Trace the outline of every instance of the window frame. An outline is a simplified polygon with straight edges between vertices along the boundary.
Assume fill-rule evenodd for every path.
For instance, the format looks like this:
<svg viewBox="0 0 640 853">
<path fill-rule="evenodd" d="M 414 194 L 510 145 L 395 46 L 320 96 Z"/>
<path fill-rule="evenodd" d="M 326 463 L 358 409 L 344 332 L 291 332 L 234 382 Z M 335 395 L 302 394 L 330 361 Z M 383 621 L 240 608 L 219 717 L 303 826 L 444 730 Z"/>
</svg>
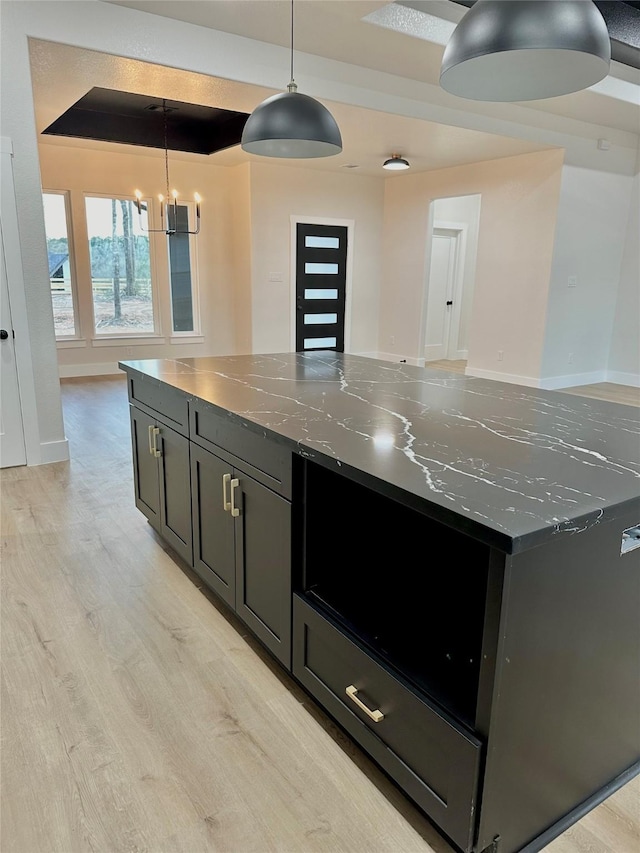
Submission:
<svg viewBox="0 0 640 853">
<path fill-rule="evenodd" d="M 69 252 L 69 266 L 74 325 L 74 334 L 58 334 L 55 328 L 55 315 L 54 319 L 54 333 L 56 342 L 64 347 L 65 343 L 69 346 L 79 346 L 86 340 L 82 328 L 79 308 L 78 289 L 78 283 L 74 237 L 73 220 L 71 209 L 71 190 L 47 189 L 43 187 L 40 195 L 55 195 L 63 197 L 64 202 L 67 245 Z M 45 243 L 47 247 L 47 258 L 48 256 L 48 236 L 46 230 L 46 220 L 45 222 Z M 49 291 L 51 288 L 51 279 L 49 275 Z"/>
<path fill-rule="evenodd" d="M 199 274 L 196 234 L 189 234 L 189 251 L 191 286 L 192 311 L 193 319 L 193 330 L 186 331 L 174 331 L 173 301 L 170 250 L 170 236 L 166 235 L 167 282 L 169 305 L 170 329 L 170 336 L 173 343 L 184 342 L 188 339 L 201 337 L 200 305 L 199 296 Z M 187 208 L 187 216 L 190 229 L 195 219 L 195 201 L 178 199 L 178 207 L 183 206 Z"/>
<path fill-rule="evenodd" d="M 83 191 L 82 195 L 83 199 L 89 261 L 90 280 L 88 289 L 91 303 L 92 333 L 91 340 L 93 346 L 110 345 L 102 342 L 139 340 L 157 343 L 162 339 L 160 304 L 160 296 L 155 258 L 153 229 L 157 227 L 155 221 L 155 211 L 152 197 L 144 196 L 141 200 L 147 204 L 147 224 L 149 240 L 149 264 L 152 305 L 153 330 L 146 332 L 135 331 L 131 332 L 115 332 L 111 331 L 101 334 L 96 330 L 95 321 L 95 309 L 93 287 L 93 279 L 91 273 L 91 259 L 90 242 L 91 238 L 88 225 L 86 204 L 87 198 L 100 198 L 119 201 L 123 200 L 132 201 L 135 207 L 136 195 L 127 193 L 110 193 Z"/>
</svg>

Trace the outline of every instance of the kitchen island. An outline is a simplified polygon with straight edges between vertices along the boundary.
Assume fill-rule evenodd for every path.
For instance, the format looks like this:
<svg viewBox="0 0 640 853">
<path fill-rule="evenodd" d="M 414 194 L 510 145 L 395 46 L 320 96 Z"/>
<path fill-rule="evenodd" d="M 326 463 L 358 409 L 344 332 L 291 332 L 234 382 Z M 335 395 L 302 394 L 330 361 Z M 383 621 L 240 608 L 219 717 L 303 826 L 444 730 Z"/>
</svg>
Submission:
<svg viewBox="0 0 640 853">
<path fill-rule="evenodd" d="M 179 556 L 230 606 L 288 671 L 463 851 L 537 851 L 640 769 L 639 685 L 640 525 L 640 426 L 635 408 L 332 352 L 121 362 L 128 378 L 137 505 Z"/>
</svg>

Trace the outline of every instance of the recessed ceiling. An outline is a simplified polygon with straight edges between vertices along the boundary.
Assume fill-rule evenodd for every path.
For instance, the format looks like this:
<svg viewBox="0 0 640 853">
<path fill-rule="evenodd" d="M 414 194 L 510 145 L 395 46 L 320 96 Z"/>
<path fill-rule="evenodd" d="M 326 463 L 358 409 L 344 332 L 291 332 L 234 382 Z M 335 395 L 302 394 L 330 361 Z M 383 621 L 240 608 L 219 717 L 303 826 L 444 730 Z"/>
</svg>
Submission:
<svg viewBox="0 0 640 853">
<path fill-rule="evenodd" d="M 270 89 L 61 44 L 31 39 L 29 43 L 37 130 L 39 134 L 93 87 L 113 89 L 156 98 L 164 93 L 171 93 L 172 100 L 249 114 L 259 102 L 275 92 Z M 301 161 L 278 161 L 278 165 L 344 172 L 343 165 L 356 166 L 349 172 L 392 179 L 382 168 L 382 163 L 393 153 L 399 153 L 410 161 L 413 172 L 431 170 L 545 150 L 551 147 L 541 143 L 431 122 L 333 102 L 324 102 L 338 122 L 343 138 L 343 152 L 335 157 Z M 131 146 L 94 140 L 40 135 L 41 144 L 77 146 L 131 154 Z M 237 145 L 211 154 L 206 161 L 221 166 L 234 166 L 247 161 L 265 161 L 261 158 L 247 154 Z M 175 158 L 203 160 L 197 155 L 177 151 Z M 160 151 L 149 148 L 144 151 L 150 156 L 162 156 Z"/>
<path fill-rule="evenodd" d="M 240 143 L 243 129 L 250 114 L 188 103 L 160 97 L 153 97 L 96 86 L 91 89 L 41 132 L 46 135 L 95 140 L 208 155 Z"/>
</svg>

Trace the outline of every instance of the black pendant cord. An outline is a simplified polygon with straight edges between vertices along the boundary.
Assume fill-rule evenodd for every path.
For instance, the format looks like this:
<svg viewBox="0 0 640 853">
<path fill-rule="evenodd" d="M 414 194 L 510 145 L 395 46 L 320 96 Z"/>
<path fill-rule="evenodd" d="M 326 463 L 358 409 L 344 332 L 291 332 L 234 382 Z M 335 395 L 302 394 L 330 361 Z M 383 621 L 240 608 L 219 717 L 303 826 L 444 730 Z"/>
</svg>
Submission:
<svg viewBox="0 0 640 853">
<path fill-rule="evenodd" d="M 294 16 L 294 0 L 291 0 L 291 44 L 290 67 L 290 79 L 291 83 L 294 83 Z"/>
<path fill-rule="evenodd" d="M 166 196 L 166 203 L 169 204 L 169 178 L 168 155 L 168 123 L 167 114 L 166 99 L 163 99 L 164 130 L 165 161 Z"/>
</svg>

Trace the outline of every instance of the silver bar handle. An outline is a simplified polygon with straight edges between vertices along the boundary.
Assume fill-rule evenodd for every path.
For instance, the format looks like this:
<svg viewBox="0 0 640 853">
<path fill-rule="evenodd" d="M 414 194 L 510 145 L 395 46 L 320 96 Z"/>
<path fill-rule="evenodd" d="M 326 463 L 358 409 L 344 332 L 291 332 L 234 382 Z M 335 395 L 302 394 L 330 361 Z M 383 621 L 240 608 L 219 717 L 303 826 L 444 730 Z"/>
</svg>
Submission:
<svg viewBox="0 0 640 853">
<path fill-rule="evenodd" d="M 149 424 L 148 429 L 149 451 L 150 455 L 154 455 L 153 438 L 153 432 L 154 426 Z"/>
<path fill-rule="evenodd" d="M 372 710 L 367 707 L 357 696 L 358 691 L 356 687 L 350 684 L 346 689 L 346 692 L 349 697 L 357 706 L 363 712 L 372 720 L 377 723 L 384 719 L 384 714 L 378 709 Z"/>
<path fill-rule="evenodd" d="M 231 515 L 234 517 L 238 517 L 240 514 L 240 510 L 235 504 L 235 491 L 239 484 L 239 479 L 235 478 L 231 480 Z"/>
<path fill-rule="evenodd" d="M 231 502 L 227 496 L 227 487 L 231 480 L 231 474 L 225 473 L 222 477 L 223 499 L 223 507 L 224 511 L 230 511 L 231 507 Z"/>
</svg>

